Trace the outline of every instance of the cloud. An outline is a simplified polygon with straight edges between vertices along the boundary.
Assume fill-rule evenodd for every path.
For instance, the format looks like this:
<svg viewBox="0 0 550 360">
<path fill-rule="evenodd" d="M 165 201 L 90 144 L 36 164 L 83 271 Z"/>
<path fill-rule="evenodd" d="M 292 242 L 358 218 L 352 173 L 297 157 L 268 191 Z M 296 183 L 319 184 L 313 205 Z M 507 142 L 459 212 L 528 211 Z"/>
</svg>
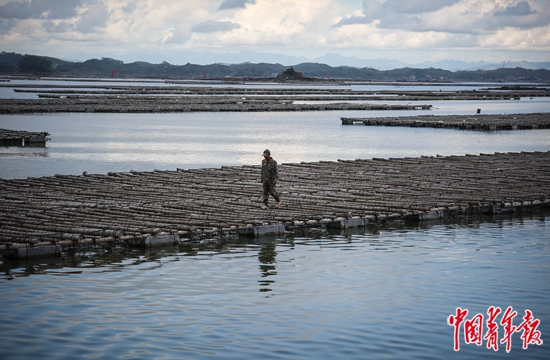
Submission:
<svg viewBox="0 0 550 360">
<path fill-rule="evenodd" d="M 384 11 L 400 13 L 416 14 L 434 12 L 446 7 L 449 7 L 460 2 L 460 0 L 439 0 L 435 1 L 417 0 L 409 0 L 405 1 L 397 0 L 387 0 L 382 4 Z"/>
<path fill-rule="evenodd" d="M 122 7 L 122 12 L 130 14 L 137 10 L 137 2 L 135 1 L 133 1 Z"/>
<path fill-rule="evenodd" d="M 105 5 L 102 1 L 96 0 L 98 1 L 91 1 L 87 6 L 84 12 L 80 16 L 79 20 L 75 24 L 78 31 L 82 33 L 90 33 L 94 31 L 99 28 L 104 27 L 106 23 L 109 18 L 109 11 Z"/>
<path fill-rule="evenodd" d="M 530 4 L 525 1 L 521 1 L 521 2 L 513 6 L 509 6 L 504 9 L 505 10 L 501 10 L 494 12 L 495 16 L 523 16 L 528 15 L 537 14 L 538 12 L 531 9 Z"/>
<path fill-rule="evenodd" d="M 353 15 L 348 17 L 344 17 L 336 26 L 341 26 L 355 24 L 369 24 L 376 20 L 380 20 L 379 26 L 392 28 L 397 24 L 405 27 L 409 21 L 418 23 L 419 18 L 416 14 L 435 12 L 443 8 L 451 6 L 459 2 L 461 0 L 440 0 L 436 1 L 414 0 L 403 1 L 397 0 L 387 0 L 382 3 L 376 0 L 364 0 L 362 15 Z"/>
<path fill-rule="evenodd" d="M 50 0 L 33 0 L 29 2 L 28 1 L 22 2 L 11 1 L 4 5 L 0 6 L 0 18 L 15 19 L 28 19 L 32 18 L 39 19 L 63 19 L 70 18 L 77 15 L 77 8 L 81 5 L 82 1 L 64 0 L 48 1 Z"/>
<path fill-rule="evenodd" d="M 526 1 L 521 1 L 516 4 L 505 7 L 497 6 L 493 9 L 483 14 L 483 16 L 475 22 L 475 26 L 488 31 L 495 31 L 507 28 L 530 29 L 546 26 L 550 24 L 550 10 L 547 5 L 542 6 L 534 2 L 530 4 Z"/>
<path fill-rule="evenodd" d="M 369 24 L 378 19 L 382 18 L 384 15 L 383 8 L 383 4 L 382 4 L 375 0 L 364 0 L 363 6 L 363 10 L 361 15 L 352 15 L 347 17 L 343 17 L 334 27 L 349 25 L 358 24 Z"/>
<path fill-rule="evenodd" d="M 75 31 L 85 34 L 91 33 L 104 26 L 107 22 L 109 18 L 109 13 L 107 7 L 102 0 L 58 0 L 54 1 L 44 0 L 34 0 L 30 1 L 18 2 L 12 1 L 0 7 L 0 17 L 7 18 L 11 20 L 8 24 L 12 27 L 16 27 L 20 24 L 26 24 L 26 22 L 32 20 L 36 21 L 43 20 L 40 25 L 47 33 L 61 33 Z"/>
<path fill-rule="evenodd" d="M 513 27 L 524 29 L 545 26 L 550 23 L 550 10 L 544 9 L 548 6 L 539 5 L 536 1 L 532 0 L 531 4 L 527 1 L 514 1 L 504 8 L 497 2 L 485 0 L 470 1 L 450 0 L 433 1 L 417 0 L 404 1 L 396 0 L 387 0 L 381 3 L 376 0 L 365 0 L 361 14 L 355 14 L 342 17 L 335 27 L 360 24 L 371 24 L 380 29 L 391 29 L 418 32 L 426 32 L 433 31 L 453 33 L 476 34 L 482 34 L 488 31 L 494 31 L 508 27 Z M 536 6 L 539 10 L 532 8 Z"/>
<path fill-rule="evenodd" d="M 58 23 L 57 24 L 51 21 L 47 21 L 42 24 L 42 25 L 45 30 L 50 33 L 63 33 L 75 30 L 75 25 L 69 22 L 62 21 Z"/>
<path fill-rule="evenodd" d="M 229 21 L 219 21 L 207 20 L 196 25 L 190 30 L 193 32 L 203 33 L 222 32 L 230 31 L 240 27 L 239 25 Z"/>
<path fill-rule="evenodd" d="M 255 0 L 224 0 L 224 2 L 219 6 L 218 10 L 222 10 L 235 9 L 245 8 L 247 4 L 253 4 L 257 1 Z"/>
<path fill-rule="evenodd" d="M 12 28 L 16 26 L 16 21 L 13 19 L 0 19 L 0 34 L 8 34 Z"/>
<path fill-rule="evenodd" d="M 538 61 L 550 54 L 550 8 L 548 0 L 349 0 L 196 0 L 174 1 L 139 0 L 0 0 L 0 42 L 3 50 L 24 53 L 37 53 L 60 57 L 84 59 L 83 53 L 95 58 L 110 57 L 133 61 L 131 53 L 148 52 L 163 60 L 161 54 L 168 55 L 192 50 L 221 53 L 251 50 L 312 58 L 330 53 L 361 58 L 388 57 L 410 61 L 413 53 L 420 59 L 454 53 L 457 59 L 472 59 L 476 51 L 496 57 L 506 52 L 522 58 L 527 54 L 536 54 Z"/>
</svg>

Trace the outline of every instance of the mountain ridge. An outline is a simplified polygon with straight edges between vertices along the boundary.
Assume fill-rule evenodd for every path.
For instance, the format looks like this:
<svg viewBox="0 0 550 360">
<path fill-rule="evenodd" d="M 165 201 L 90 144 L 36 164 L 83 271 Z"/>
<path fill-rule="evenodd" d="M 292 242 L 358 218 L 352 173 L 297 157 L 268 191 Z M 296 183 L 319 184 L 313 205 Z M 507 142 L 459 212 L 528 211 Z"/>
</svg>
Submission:
<svg viewBox="0 0 550 360">
<path fill-rule="evenodd" d="M 20 60 L 29 56 L 49 62 L 50 73 L 63 75 L 110 76 L 132 76 L 182 78 L 275 78 L 290 66 L 278 63 L 268 62 L 256 63 L 246 62 L 235 64 L 214 63 L 207 65 L 193 64 L 189 62 L 184 65 L 174 65 L 166 61 L 157 64 L 153 64 L 145 61 L 135 61 L 129 64 L 112 58 L 90 59 L 80 62 L 74 62 L 46 56 L 29 55 L 1 52 L 0 57 L 0 73 L 17 73 L 20 69 Z M 460 70 L 454 71 L 434 67 L 435 63 L 426 62 L 424 68 L 416 68 L 407 66 L 390 70 L 380 70 L 370 66 L 358 67 L 344 65 L 335 67 L 328 64 L 310 61 L 296 64 L 291 66 L 305 78 L 373 80 L 378 81 L 530 81 L 546 82 L 550 81 L 550 70 L 544 69 L 530 69 L 515 67 L 498 68 L 494 69 Z M 531 63 L 526 62 L 521 64 L 528 67 Z"/>
<path fill-rule="evenodd" d="M 200 65 L 207 65 L 219 63 L 223 64 L 260 63 L 279 63 L 287 67 L 306 62 L 314 62 L 323 63 L 334 67 L 343 66 L 349 66 L 361 68 L 370 67 L 379 70 L 391 70 L 405 67 L 426 68 L 433 67 L 451 71 L 470 70 L 492 70 L 504 67 L 522 67 L 528 69 L 545 69 L 550 70 L 550 61 L 506 61 L 502 62 L 468 61 L 449 59 L 444 59 L 436 61 L 408 62 L 394 59 L 382 58 L 366 59 L 353 56 L 347 56 L 335 53 L 327 53 L 321 56 L 309 57 L 288 55 L 276 53 L 260 52 L 246 50 L 246 51 L 218 53 L 207 51 L 185 51 L 165 53 L 133 53 L 122 56 L 118 54 L 105 54 L 105 57 L 116 58 L 121 58 L 126 62 L 143 61 L 151 63 L 158 63 L 167 62 L 173 64 L 183 65 L 189 63 Z M 65 58 L 69 61 L 83 61 L 94 57 L 86 54 L 75 54 Z"/>
</svg>

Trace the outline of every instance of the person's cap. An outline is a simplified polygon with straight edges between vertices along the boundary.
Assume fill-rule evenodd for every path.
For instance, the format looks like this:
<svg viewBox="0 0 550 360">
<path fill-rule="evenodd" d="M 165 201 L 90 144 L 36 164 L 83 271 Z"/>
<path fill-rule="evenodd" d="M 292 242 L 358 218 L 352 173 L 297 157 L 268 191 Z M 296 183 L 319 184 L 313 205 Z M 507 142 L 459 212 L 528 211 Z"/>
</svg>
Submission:
<svg viewBox="0 0 550 360">
<path fill-rule="evenodd" d="M 262 157 L 263 156 L 270 156 L 270 154 L 271 154 L 269 149 L 268 149 L 264 150 Z"/>
</svg>

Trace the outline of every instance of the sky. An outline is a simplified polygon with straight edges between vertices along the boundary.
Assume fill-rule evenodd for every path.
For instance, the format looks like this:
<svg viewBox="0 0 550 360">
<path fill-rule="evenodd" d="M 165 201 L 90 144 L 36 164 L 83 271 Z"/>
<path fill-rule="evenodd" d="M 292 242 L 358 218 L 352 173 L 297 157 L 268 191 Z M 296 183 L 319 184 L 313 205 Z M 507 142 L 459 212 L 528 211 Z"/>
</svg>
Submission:
<svg viewBox="0 0 550 360">
<path fill-rule="evenodd" d="M 81 61 L 92 58 L 109 57 L 127 62 L 142 61 L 157 63 L 164 61 L 174 64 L 223 62 L 224 55 L 245 52 L 286 55 L 311 60 L 330 54 L 363 59 L 393 59 L 410 63 L 451 59 L 472 62 L 530 61 L 535 62 L 550 61 L 550 0 L 278 0 L 0 0 L 0 51 L 57 57 L 66 60 Z M 227 62 L 234 58 L 226 55 Z M 273 60 L 280 59 L 271 54 Z"/>
</svg>

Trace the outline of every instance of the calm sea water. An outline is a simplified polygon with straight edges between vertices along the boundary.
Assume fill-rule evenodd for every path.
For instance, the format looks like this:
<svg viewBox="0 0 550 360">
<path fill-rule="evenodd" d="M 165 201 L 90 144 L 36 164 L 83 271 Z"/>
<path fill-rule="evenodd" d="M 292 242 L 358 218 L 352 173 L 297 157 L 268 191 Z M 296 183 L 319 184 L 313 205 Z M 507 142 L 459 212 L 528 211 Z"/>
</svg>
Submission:
<svg viewBox="0 0 550 360">
<path fill-rule="evenodd" d="M 550 130 L 490 131 L 467 131 L 450 129 L 350 126 L 341 126 L 340 117 L 363 117 L 432 114 L 474 114 L 478 107 L 485 113 L 550 112 L 550 101 L 544 97 L 522 101 L 470 102 L 439 102 L 433 111 L 348 111 L 199 113 L 125 114 L 92 114 L 86 113 L 19 115 L 0 115 L 0 128 L 49 132 L 51 140 L 42 148 L 0 147 L 0 178 L 22 178 L 64 174 L 101 173 L 131 171 L 174 170 L 178 168 L 196 168 L 259 164 L 263 150 L 268 147 L 279 163 L 326 160 L 433 155 L 458 155 L 516 151 L 550 151 Z"/>
<path fill-rule="evenodd" d="M 0 349 L 3 359 L 202 359 L 217 358 L 240 359 L 358 359 L 384 358 L 399 359 L 512 359 L 548 359 L 550 326 L 550 244 L 550 215 L 540 214 L 464 221 L 455 224 L 436 222 L 413 228 L 400 227 L 329 233 L 290 234 L 286 237 L 191 248 L 185 246 L 104 254 L 77 254 L 70 258 L 10 264 L 3 262 L 7 273 L 0 278 Z M 517 327 L 528 309 L 539 322 L 538 330 L 544 343 L 522 349 L 521 332 L 512 334 L 511 352 L 507 354 L 503 343 L 497 351 L 465 342 L 461 333 L 459 352 L 453 350 L 453 329 L 446 320 L 458 307 L 469 310 L 468 319 L 479 313 L 486 315 L 490 306 L 500 307 L 503 311 L 510 306 L 518 313 L 513 323 Z M 499 339 L 505 336 L 499 324 Z"/>
<path fill-rule="evenodd" d="M 197 359 L 220 358 L 243 359 L 364 359 L 369 358 L 460 359 L 497 358 L 548 359 L 549 342 L 522 350 L 521 332 L 513 335 L 510 355 L 500 343 L 498 352 L 460 340 L 460 352 L 453 351 L 453 328 L 446 323 L 457 307 L 469 310 L 468 319 L 494 305 L 504 310 L 510 305 L 518 313 L 513 324 L 519 326 L 527 309 L 540 321 L 539 330 L 544 341 L 550 332 L 550 275 L 550 214 L 538 211 L 532 214 L 464 220 L 455 223 L 433 222 L 409 226 L 396 223 L 387 228 L 328 233 L 321 230 L 288 234 L 283 238 L 265 238 L 255 241 L 241 239 L 219 245 L 195 247 L 181 246 L 149 250 L 124 250 L 66 255 L 62 258 L 15 262 L 0 259 L 0 354 L 2 359 L 94 359 Z M 117 171 L 212 167 L 260 163 L 262 150 L 268 147 L 280 163 L 358 158 L 472 154 L 515 151 L 550 151 L 550 130 L 498 131 L 462 131 L 446 129 L 341 126 L 340 116 L 391 116 L 425 114 L 473 114 L 480 107 L 483 114 L 550 112 L 550 99 L 539 98 L 516 101 L 478 102 L 436 102 L 432 111 L 396 112 L 350 112 L 130 114 L 57 114 L 0 116 L 0 128 L 50 132 L 50 139 L 45 148 L 0 147 L 0 177 L 11 178 Z M 499 324 L 499 338 L 504 334 Z"/>
</svg>

